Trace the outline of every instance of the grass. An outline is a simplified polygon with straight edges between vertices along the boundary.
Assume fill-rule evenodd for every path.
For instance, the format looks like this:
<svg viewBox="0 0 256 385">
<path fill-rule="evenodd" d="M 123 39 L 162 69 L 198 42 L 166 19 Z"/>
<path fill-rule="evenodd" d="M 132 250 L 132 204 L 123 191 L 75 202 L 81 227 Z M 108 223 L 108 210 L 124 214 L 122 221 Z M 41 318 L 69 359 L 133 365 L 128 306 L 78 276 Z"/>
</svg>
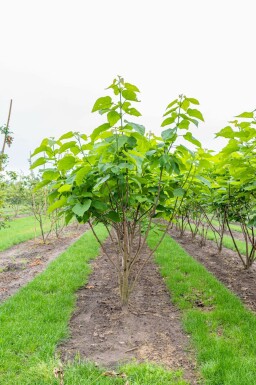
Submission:
<svg viewBox="0 0 256 385">
<path fill-rule="evenodd" d="M 224 235 L 223 238 L 223 246 L 236 252 L 236 249 L 233 242 L 231 237 L 230 236 Z M 245 242 L 235 238 L 237 246 L 241 253 L 241 254 L 245 255 L 246 253 L 246 246 Z M 215 235 L 214 237 L 214 232 L 210 229 L 209 228 L 206 238 L 215 242 L 216 242 Z M 190 225 L 194 228 L 195 228 L 195 225 L 193 224 Z M 190 230 L 188 229 L 187 229 L 188 231 Z"/>
<path fill-rule="evenodd" d="M 59 366 L 59 361 L 55 354 L 57 344 L 68 337 L 68 322 L 74 309 L 77 289 L 87 282 L 91 269 L 88 262 L 99 254 L 99 246 L 91 232 L 86 232 L 76 243 L 71 246 L 54 261 L 50 264 L 48 268 L 31 282 L 3 304 L 0 308 L 0 385 L 58 385 L 60 381 L 54 378 L 53 372 L 54 368 Z M 128 379 L 130 385 L 147 385 L 151 384 L 188 385 L 182 378 L 181 371 L 174 372 L 166 371 L 160 367 L 146 364 L 142 365 L 133 364 L 125 366 L 119 369 L 127 374 L 128 378 L 108 377 L 103 375 L 103 371 L 88 363 L 78 361 L 64 367 L 65 379 L 65 385 L 96 385 L 125 384 Z M 98 236 L 103 240 L 108 235 L 100 225 L 97 229 Z"/>
<path fill-rule="evenodd" d="M 65 385 L 123 385 L 127 384 L 132 385 L 190 385 L 185 381 L 183 380 L 181 371 L 174 372 L 172 371 L 168 371 L 159 366 L 147 363 L 139 365 L 135 363 L 128 364 L 120 368 L 119 373 L 123 373 L 127 376 L 123 378 L 113 377 L 108 377 L 103 375 L 103 370 L 98 369 L 92 364 L 76 364 L 66 367 L 65 372 Z M 50 381 L 49 384 L 53 384 Z"/>
<path fill-rule="evenodd" d="M 173 302 L 182 310 L 184 328 L 191 336 L 191 340 L 197 355 L 198 364 L 206 385 L 256 385 L 256 316 L 244 307 L 240 300 L 233 294 L 200 264 L 190 256 L 170 237 L 166 236 L 156 253 L 156 260 L 159 265 L 167 286 L 171 293 Z M 152 233 L 148 241 L 149 247 L 154 248 L 160 236 Z M 198 300 L 203 303 L 204 307 L 197 307 Z"/>
<path fill-rule="evenodd" d="M 224 235 L 223 240 L 223 246 L 234 251 L 236 251 L 234 244 L 231 237 L 226 235 Z M 245 242 L 235 238 L 236 239 L 236 243 L 241 253 L 241 254 L 245 255 L 246 253 L 246 246 Z M 207 234 L 207 239 L 210 240 L 215 241 L 215 239 L 214 234 L 212 230 L 209 230 Z"/>
<path fill-rule="evenodd" d="M 241 226 L 234 224 L 231 223 L 230 226 L 231 229 L 238 232 L 242 233 L 242 231 Z M 212 223 L 214 226 L 218 227 L 219 225 L 219 224 L 217 220 L 213 220 Z M 205 220 L 204 222 L 206 222 Z"/>
<path fill-rule="evenodd" d="M 39 224 L 40 223 L 36 222 L 36 233 L 35 230 L 35 221 L 34 216 L 27 216 L 29 217 L 24 217 L 12 220 L 8 223 L 8 227 L 0 230 L 0 252 L 16 244 L 32 239 L 36 236 L 41 235 Z M 46 231 L 50 229 L 50 221 L 46 218 L 44 227 Z"/>
<path fill-rule="evenodd" d="M 17 215 L 30 215 L 32 214 L 30 208 L 27 206 L 23 205 L 19 206 L 19 207 Z M 9 206 L 5 206 L 3 209 L 3 213 L 6 215 L 13 217 L 15 215 L 15 211 L 13 207 Z"/>
</svg>

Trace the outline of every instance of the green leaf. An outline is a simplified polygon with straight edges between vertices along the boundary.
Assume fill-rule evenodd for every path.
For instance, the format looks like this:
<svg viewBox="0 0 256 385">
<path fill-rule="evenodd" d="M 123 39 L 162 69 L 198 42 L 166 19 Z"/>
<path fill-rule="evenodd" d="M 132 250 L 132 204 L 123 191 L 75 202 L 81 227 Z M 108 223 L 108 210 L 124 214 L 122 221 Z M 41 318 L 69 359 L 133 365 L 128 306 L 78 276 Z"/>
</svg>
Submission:
<svg viewBox="0 0 256 385">
<path fill-rule="evenodd" d="M 38 154 L 38 153 L 45 152 L 51 150 L 49 146 L 45 145 L 42 145 L 40 146 L 34 150 L 33 154 L 30 156 L 32 157 Z"/>
<path fill-rule="evenodd" d="M 142 168 L 143 158 L 136 153 L 132 150 L 128 152 L 128 151 L 123 150 L 123 153 L 136 165 L 138 173 L 141 174 L 142 170 Z"/>
<path fill-rule="evenodd" d="M 178 109 L 178 106 L 177 106 L 173 108 L 172 108 L 164 113 L 163 116 L 166 116 L 170 114 Z"/>
<path fill-rule="evenodd" d="M 190 121 L 186 119 L 184 119 L 179 123 L 178 128 L 181 129 L 188 129 L 190 124 Z"/>
<path fill-rule="evenodd" d="M 176 118 L 177 117 L 169 117 L 167 118 L 162 122 L 161 127 L 163 127 L 170 124 L 174 123 L 174 122 Z"/>
<path fill-rule="evenodd" d="M 67 155 L 58 161 L 58 165 L 57 166 L 60 171 L 67 171 L 71 169 L 74 166 L 76 162 L 75 158 L 71 155 Z"/>
<path fill-rule="evenodd" d="M 81 205 L 81 203 L 77 203 L 72 209 L 72 210 L 77 216 L 82 217 L 86 211 L 88 211 L 91 205 L 91 201 L 92 202 L 90 199 L 86 199 Z"/>
<path fill-rule="evenodd" d="M 120 170 L 122 169 L 126 169 L 133 170 L 134 168 L 134 166 L 132 164 L 123 162 L 123 163 L 118 164 L 118 166 Z"/>
<path fill-rule="evenodd" d="M 125 88 L 132 91 L 139 92 L 140 92 L 138 88 L 134 85 L 126 82 L 127 83 L 124 83 Z"/>
<path fill-rule="evenodd" d="M 71 169 L 75 164 L 76 163 L 76 159 L 71 155 L 66 155 L 66 156 L 58 161 L 58 169 L 61 171 L 67 171 Z"/>
<path fill-rule="evenodd" d="M 47 163 L 47 159 L 43 157 L 41 157 L 37 159 L 30 167 L 30 169 L 33 169 L 46 163 Z"/>
<path fill-rule="evenodd" d="M 87 165 L 83 167 L 78 171 L 77 170 L 76 175 L 75 180 L 77 185 L 80 186 L 83 182 L 84 178 L 88 173 L 91 169 L 91 166 L 88 165 L 87 167 Z"/>
<path fill-rule="evenodd" d="M 114 111 L 110 111 L 107 115 L 107 117 L 110 127 L 114 126 L 120 119 L 120 114 L 118 112 Z"/>
<path fill-rule="evenodd" d="M 134 116 L 141 116 L 141 114 L 137 109 L 132 107 L 132 108 L 130 107 L 131 103 L 126 101 L 126 103 L 125 101 L 122 105 L 123 112 L 124 111 L 128 114 Z"/>
<path fill-rule="evenodd" d="M 54 170 L 47 170 L 43 172 L 42 177 L 45 180 L 50 180 L 50 181 L 58 179 L 58 178 L 60 175 L 60 173 L 58 171 Z"/>
<path fill-rule="evenodd" d="M 107 210 L 108 209 L 108 205 L 104 202 L 98 201 L 94 201 L 93 200 L 92 205 L 96 210 L 103 212 Z"/>
<path fill-rule="evenodd" d="M 209 187 L 211 187 L 211 185 L 210 181 L 203 177 L 199 175 L 195 177 L 197 178 L 197 179 L 203 182 L 203 184 Z"/>
<path fill-rule="evenodd" d="M 178 100 L 179 99 L 176 99 L 169 104 L 168 105 L 166 108 L 167 109 L 171 108 L 173 105 L 177 104 Z"/>
<path fill-rule="evenodd" d="M 116 135 L 115 138 L 116 136 L 116 141 L 115 145 L 120 149 L 122 147 L 127 143 L 128 143 L 128 141 L 129 137 L 125 135 Z"/>
<path fill-rule="evenodd" d="M 187 132 L 184 136 L 183 134 L 184 139 L 190 142 L 198 147 L 201 147 L 201 143 L 195 138 L 193 137 L 191 132 Z"/>
<path fill-rule="evenodd" d="M 222 153 L 226 155 L 232 154 L 231 153 L 239 150 L 239 143 L 238 141 L 234 139 L 230 139 L 227 145 L 227 146 L 224 147 L 221 152 Z"/>
<path fill-rule="evenodd" d="M 253 118 L 254 116 L 254 112 L 244 112 L 239 115 L 238 115 L 234 117 L 245 118 Z"/>
<path fill-rule="evenodd" d="M 93 194 L 92 193 L 87 191 L 83 191 L 81 194 L 82 197 L 87 197 L 92 198 Z"/>
<path fill-rule="evenodd" d="M 96 138 L 103 132 L 109 129 L 110 128 L 110 124 L 109 123 L 105 123 L 101 125 L 95 129 L 94 130 L 92 134 L 91 135 L 91 140 L 94 141 L 95 141 Z"/>
<path fill-rule="evenodd" d="M 60 154 L 67 150 L 67 149 L 71 149 L 70 148 L 75 146 L 76 145 L 76 141 L 70 141 L 66 143 L 65 143 L 62 145 L 61 146 L 58 151 L 59 153 Z"/>
<path fill-rule="evenodd" d="M 177 188 L 173 190 L 173 193 L 174 197 L 181 197 L 185 194 L 185 190 L 181 188 Z"/>
<path fill-rule="evenodd" d="M 59 192 L 61 193 L 64 192 L 70 191 L 72 189 L 72 185 L 66 184 L 65 184 L 59 188 L 58 191 Z"/>
<path fill-rule="evenodd" d="M 161 136 L 162 137 L 164 141 L 176 139 L 176 131 L 175 127 L 174 129 L 169 128 L 169 129 L 162 131 Z"/>
<path fill-rule="evenodd" d="M 181 107 L 184 111 L 188 111 L 187 110 L 190 105 L 190 103 L 188 99 L 184 99 L 184 100 L 181 105 Z"/>
<path fill-rule="evenodd" d="M 125 119 L 125 123 L 126 123 L 131 127 L 137 132 L 142 135 L 146 134 L 145 133 L 145 127 L 142 125 L 137 124 L 132 122 L 130 122 L 126 120 Z"/>
<path fill-rule="evenodd" d="M 169 158 L 168 154 L 164 154 L 159 158 L 159 162 L 160 166 L 167 166 L 165 165 L 169 164 L 169 162 L 170 158 Z"/>
<path fill-rule="evenodd" d="M 75 155 L 76 155 L 80 153 L 81 151 L 81 149 L 76 145 L 72 147 L 71 146 L 70 151 Z"/>
<path fill-rule="evenodd" d="M 126 91 L 125 88 L 122 92 L 122 96 L 127 100 L 136 101 L 138 101 L 136 93 L 134 91 L 130 90 L 127 89 Z"/>
<path fill-rule="evenodd" d="M 74 137 L 74 133 L 71 131 L 68 132 L 62 135 L 59 139 L 60 140 L 68 139 Z"/>
<path fill-rule="evenodd" d="M 67 226 L 69 222 L 70 222 L 74 215 L 72 214 L 74 213 L 69 212 L 65 214 L 65 223 Z"/>
<path fill-rule="evenodd" d="M 204 120 L 203 116 L 199 110 L 195 109 L 188 109 L 187 112 L 189 116 L 194 117 L 202 121 L 204 121 Z"/>
<path fill-rule="evenodd" d="M 95 183 L 94 190 L 95 190 L 104 183 L 110 178 L 110 174 L 109 174 L 104 177 L 102 177 L 98 179 L 96 185 Z"/>
<path fill-rule="evenodd" d="M 43 187 L 50 183 L 52 181 L 50 180 L 44 180 L 42 181 L 38 183 L 37 183 L 33 190 L 35 192 L 39 190 Z"/>
<path fill-rule="evenodd" d="M 180 115 L 182 118 L 190 121 L 198 127 L 198 120 L 196 119 L 194 119 L 190 117 L 185 114 L 180 114 Z"/>
<path fill-rule="evenodd" d="M 197 99 L 193 98 L 187 98 L 187 99 L 190 103 L 195 105 L 199 105 L 199 101 Z"/>
<path fill-rule="evenodd" d="M 230 126 L 227 126 L 225 127 L 219 131 L 216 135 L 216 137 L 220 137 L 219 136 L 227 138 L 234 138 L 234 132 Z"/>
<path fill-rule="evenodd" d="M 112 100 L 110 96 L 105 96 L 107 97 L 102 97 L 96 100 L 96 101 L 93 107 L 92 112 L 98 111 L 103 109 L 107 109 L 111 107 L 112 105 Z"/>
<path fill-rule="evenodd" d="M 120 218 L 118 213 L 114 211 L 111 211 L 107 213 L 106 216 L 109 219 L 114 222 L 120 222 Z"/>
<path fill-rule="evenodd" d="M 130 177 L 131 181 L 132 181 L 137 184 L 140 190 L 142 189 L 141 182 L 140 183 L 141 178 L 137 178 L 135 175 L 134 177 Z"/>
<path fill-rule="evenodd" d="M 50 213 L 57 209 L 58 208 L 62 207 L 66 204 L 67 200 L 65 197 L 63 197 L 61 198 L 53 203 L 53 204 L 49 206 L 48 211 L 48 213 Z"/>
</svg>

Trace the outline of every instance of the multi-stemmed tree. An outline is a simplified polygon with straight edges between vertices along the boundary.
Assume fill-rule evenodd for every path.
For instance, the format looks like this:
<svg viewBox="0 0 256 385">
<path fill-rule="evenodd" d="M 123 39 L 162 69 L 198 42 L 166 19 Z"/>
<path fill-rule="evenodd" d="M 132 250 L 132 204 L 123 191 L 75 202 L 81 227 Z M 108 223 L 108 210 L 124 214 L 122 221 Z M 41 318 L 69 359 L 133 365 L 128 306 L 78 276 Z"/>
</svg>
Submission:
<svg viewBox="0 0 256 385">
<path fill-rule="evenodd" d="M 139 102 L 138 97 L 139 89 L 118 76 L 108 88 L 115 95 L 101 97 L 95 103 L 92 110 L 106 116 L 105 122 L 94 130 L 90 136 L 69 131 L 58 139 L 44 139 L 33 155 L 42 154 L 33 164 L 32 168 L 44 165 L 40 187 L 49 185 L 51 189 L 49 197 L 51 204 L 49 212 L 58 208 L 68 223 L 75 216 L 79 222 L 88 222 L 94 234 L 100 243 L 93 225 L 102 222 L 110 232 L 116 248 L 116 255 L 109 255 L 103 244 L 102 248 L 117 272 L 122 306 L 126 306 L 130 295 L 150 255 L 142 261 L 140 260 L 141 252 L 152 227 L 157 226 L 157 219 L 162 218 L 161 224 L 165 227 L 162 238 L 168 229 L 176 211 L 180 206 L 194 176 L 193 172 L 195 159 L 191 151 L 180 143 L 179 136 L 199 147 L 199 142 L 194 138 L 189 130 L 190 125 L 198 125 L 198 119 L 203 120 L 200 111 L 190 106 L 199 104 L 197 100 L 181 95 L 167 106 L 162 127 L 166 127 L 160 136 L 146 132 L 144 126 L 131 121 L 131 117 L 140 117 L 140 113 L 134 104 Z"/>
</svg>

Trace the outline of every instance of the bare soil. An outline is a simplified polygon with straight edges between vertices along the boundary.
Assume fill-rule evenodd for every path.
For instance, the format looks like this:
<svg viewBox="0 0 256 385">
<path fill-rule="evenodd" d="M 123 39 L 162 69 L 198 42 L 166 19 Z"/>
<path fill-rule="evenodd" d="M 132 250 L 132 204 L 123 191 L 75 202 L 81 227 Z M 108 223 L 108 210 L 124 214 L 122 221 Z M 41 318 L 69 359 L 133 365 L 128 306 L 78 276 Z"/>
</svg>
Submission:
<svg viewBox="0 0 256 385">
<path fill-rule="evenodd" d="M 64 229 L 59 238 L 52 236 L 49 237 L 46 244 L 43 244 L 42 240 L 39 238 L 21 243 L 10 248 L 4 251 L 0 252 L 0 303 L 16 292 L 23 286 L 34 278 L 39 273 L 43 271 L 52 260 L 53 260 L 69 246 L 74 242 L 88 229 L 88 225 L 70 225 Z"/>
<path fill-rule="evenodd" d="M 86 286 L 80 289 L 77 294 L 77 302 L 76 309 L 70 321 L 70 339 L 65 342 L 58 348 L 63 361 L 72 360 L 78 355 L 81 359 L 95 362 L 103 367 L 114 368 L 118 365 L 135 359 L 137 362 L 150 361 L 172 369 L 183 369 L 185 378 L 192 384 L 197 384 L 199 378 L 195 368 L 195 360 L 190 347 L 189 337 L 181 329 L 181 316 L 178 310 L 171 302 L 169 293 L 156 265 L 151 260 L 146 266 L 134 292 L 131 297 L 128 312 L 122 311 L 119 299 L 118 287 L 114 269 L 105 256 L 102 255 L 92 262 L 93 271 Z M 110 240 L 107 240 L 105 246 L 110 254 L 115 252 Z M 149 249 L 145 248 L 142 259 L 148 255 Z"/>
<path fill-rule="evenodd" d="M 179 232 L 172 228 L 169 233 L 191 256 L 201 263 L 218 279 L 237 295 L 249 309 L 255 312 L 256 310 L 256 267 L 254 264 L 249 270 L 245 270 L 236 252 L 224 247 L 220 255 L 214 241 L 207 241 L 206 246 L 200 247 L 198 239 L 192 240 L 191 236 L 188 232 L 182 237 L 180 237 Z"/>
</svg>

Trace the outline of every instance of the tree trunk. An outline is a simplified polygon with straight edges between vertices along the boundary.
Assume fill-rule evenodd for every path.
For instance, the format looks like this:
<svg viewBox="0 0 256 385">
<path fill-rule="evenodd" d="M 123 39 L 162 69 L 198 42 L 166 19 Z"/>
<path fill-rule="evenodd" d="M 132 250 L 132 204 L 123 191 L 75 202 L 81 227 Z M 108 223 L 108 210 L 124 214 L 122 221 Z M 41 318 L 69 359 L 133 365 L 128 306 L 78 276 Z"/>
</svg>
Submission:
<svg viewBox="0 0 256 385">
<path fill-rule="evenodd" d="M 120 290 L 121 304 L 123 308 L 126 308 L 128 306 L 129 296 L 129 275 L 128 270 L 124 270 L 122 273 L 122 275 L 120 285 Z"/>
</svg>

